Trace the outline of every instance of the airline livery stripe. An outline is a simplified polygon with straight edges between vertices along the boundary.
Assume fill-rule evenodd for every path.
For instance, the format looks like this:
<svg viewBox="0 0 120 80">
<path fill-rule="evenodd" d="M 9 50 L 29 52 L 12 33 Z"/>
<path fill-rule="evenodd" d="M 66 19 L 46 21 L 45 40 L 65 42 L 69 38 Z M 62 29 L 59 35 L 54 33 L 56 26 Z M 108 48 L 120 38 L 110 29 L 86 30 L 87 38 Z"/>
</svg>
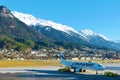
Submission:
<svg viewBox="0 0 120 80">
<path fill-rule="evenodd" d="M 83 67 L 84 66 L 89 67 L 93 67 L 94 64 L 92 63 L 76 63 L 78 62 L 74 63 L 73 62 L 72 66 L 82 66 Z"/>
</svg>

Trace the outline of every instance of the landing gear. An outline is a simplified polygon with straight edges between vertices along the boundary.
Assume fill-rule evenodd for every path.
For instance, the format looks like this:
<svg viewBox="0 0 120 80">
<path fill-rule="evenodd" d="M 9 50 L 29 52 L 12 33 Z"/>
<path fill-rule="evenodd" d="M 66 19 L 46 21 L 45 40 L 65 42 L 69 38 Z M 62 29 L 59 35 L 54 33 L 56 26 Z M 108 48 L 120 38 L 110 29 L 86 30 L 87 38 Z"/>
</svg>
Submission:
<svg viewBox="0 0 120 80">
<path fill-rule="evenodd" d="M 82 68 L 81 70 L 80 68 L 79 72 L 83 72 Z"/>
<path fill-rule="evenodd" d="M 80 69 L 79 73 L 80 72 L 86 72 L 86 70 L 84 69 Z"/>
<path fill-rule="evenodd" d="M 98 74 L 98 71 L 96 69 L 96 74 Z"/>
<path fill-rule="evenodd" d="M 82 69 L 75 69 L 74 67 L 74 72 L 86 72 L 86 70 Z"/>
<path fill-rule="evenodd" d="M 83 70 L 83 72 L 86 72 L 86 70 Z"/>
</svg>

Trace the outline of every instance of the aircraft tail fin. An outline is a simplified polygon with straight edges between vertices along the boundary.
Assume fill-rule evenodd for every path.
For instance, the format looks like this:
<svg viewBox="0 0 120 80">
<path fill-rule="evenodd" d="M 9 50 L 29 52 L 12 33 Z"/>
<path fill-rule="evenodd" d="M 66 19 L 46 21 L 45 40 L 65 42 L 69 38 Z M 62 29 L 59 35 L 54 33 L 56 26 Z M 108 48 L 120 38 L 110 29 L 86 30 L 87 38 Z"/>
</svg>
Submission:
<svg viewBox="0 0 120 80">
<path fill-rule="evenodd" d="M 60 52 L 61 62 L 64 66 L 65 65 L 67 64 L 66 59 L 63 53 L 64 52 Z"/>
<path fill-rule="evenodd" d="M 60 53 L 61 59 L 61 63 L 66 66 L 69 67 L 71 66 L 71 62 L 67 61 L 63 53 L 61 51 Z"/>
<path fill-rule="evenodd" d="M 64 55 L 62 52 L 60 52 L 61 60 L 66 60 L 65 56 Z"/>
</svg>

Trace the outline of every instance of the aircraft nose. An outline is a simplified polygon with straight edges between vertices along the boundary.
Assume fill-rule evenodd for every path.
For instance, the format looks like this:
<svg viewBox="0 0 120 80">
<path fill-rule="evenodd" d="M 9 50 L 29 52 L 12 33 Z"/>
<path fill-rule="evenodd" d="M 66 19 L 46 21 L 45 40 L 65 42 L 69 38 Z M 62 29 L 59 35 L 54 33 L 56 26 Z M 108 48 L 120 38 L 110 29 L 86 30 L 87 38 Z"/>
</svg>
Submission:
<svg viewBox="0 0 120 80">
<path fill-rule="evenodd" d="M 101 70 L 105 70 L 105 66 L 102 66 Z"/>
</svg>

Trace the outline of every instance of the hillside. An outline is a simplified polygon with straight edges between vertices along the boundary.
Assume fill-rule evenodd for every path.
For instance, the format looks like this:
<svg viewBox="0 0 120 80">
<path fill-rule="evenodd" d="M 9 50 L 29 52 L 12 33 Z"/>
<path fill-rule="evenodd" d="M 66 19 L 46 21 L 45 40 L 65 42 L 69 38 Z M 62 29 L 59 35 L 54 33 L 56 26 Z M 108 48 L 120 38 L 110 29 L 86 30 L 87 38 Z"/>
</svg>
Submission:
<svg viewBox="0 0 120 80">
<path fill-rule="evenodd" d="M 88 29 L 82 30 L 79 32 L 72 28 L 73 27 L 68 26 L 58 23 L 55 22 L 50 20 L 46 20 L 39 18 L 37 18 L 32 15 L 19 12 L 15 11 L 12 11 L 13 15 L 16 16 L 16 17 L 27 25 L 30 26 L 34 27 L 32 28 L 34 29 L 41 33 L 50 39 L 52 39 L 55 43 L 59 41 L 61 43 L 67 42 L 67 43 L 72 45 L 73 47 L 73 44 L 76 48 L 76 44 L 80 46 L 80 45 L 89 46 L 91 48 L 96 48 L 100 49 L 98 48 L 115 50 L 120 50 L 120 43 L 117 42 L 116 44 L 116 42 L 111 40 L 105 36 L 101 34 L 93 32 L 93 31 Z"/>
<path fill-rule="evenodd" d="M 68 49 L 72 49 L 76 48 L 81 49 L 83 47 L 85 47 L 85 45 L 79 44 L 79 45 L 73 42 L 74 41 L 69 42 L 67 41 L 70 41 L 69 38 L 65 37 L 63 32 L 63 37 L 58 39 L 59 36 L 62 35 L 60 31 L 59 34 L 56 34 L 57 33 L 59 32 L 53 29 L 55 33 L 56 35 L 56 36 L 53 35 L 47 32 L 48 36 L 44 34 L 45 31 L 42 32 L 42 33 L 35 29 L 33 29 L 33 26 L 29 26 L 25 24 L 25 23 L 21 21 L 12 14 L 11 11 L 4 6 L 0 6 L 0 46 L 1 44 L 0 48 L 2 49 L 4 48 L 9 49 L 13 49 L 19 51 L 24 51 L 29 48 L 30 49 L 35 49 L 37 50 L 41 48 L 56 47 L 54 46 L 62 47 Z M 50 36 L 52 37 L 54 38 L 50 38 Z M 75 40 L 74 38 L 73 40 Z"/>
<path fill-rule="evenodd" d="M 11 12 L 10 10 L 3 6 L 0 6 L 0 46 L 1 44 L 0 48 L 3 49 L 3 48 L 12 49 L 19 51 L 24 51 L 29 48 L 30 49 L 37 50 L 41 48 L 59 47 L 72 50 L 76 48 L 77 49 L 81 50 L 84 48 L 101 49 L 106 49 L 119 50 L 120 48 L 120 44 L 109 40 L 103 35 L 95 33 L 89 30 L 83 30 L 79 32 L 74 29 L 71 27 L 57 23 L 54 22 L 49 20 L 38 19 L 31 15 L 17 12 Z"/>
<path fill-rule="evenodd" d="M 3 6 L 0 6 L 0 38 L 1 48 L 12 48 L 18 50 L 24 50 L 20 48 L 22 47 L 23 48 L 33 48 L 33 50 L 36 46 L 38 47 L 42 46 L 46 46 L 48 41 L 48 38 L 47 38 L 43 35 L 40 33 L 39 33 L 26 25 L 26 24 L 22 22 L 15 17 L 14 16 L 11 12 L 10 10 Z M 43 44 L 38 44 L 38 43 L 42 43 Z"/>
</svg>

